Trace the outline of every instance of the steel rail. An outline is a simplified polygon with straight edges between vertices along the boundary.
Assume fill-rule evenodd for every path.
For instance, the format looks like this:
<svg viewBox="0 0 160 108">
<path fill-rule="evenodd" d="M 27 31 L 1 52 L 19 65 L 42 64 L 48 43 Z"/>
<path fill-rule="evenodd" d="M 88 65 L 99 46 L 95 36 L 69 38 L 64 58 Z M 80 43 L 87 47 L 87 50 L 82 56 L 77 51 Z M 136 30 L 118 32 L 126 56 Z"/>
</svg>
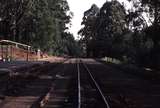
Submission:
<svg viewBox="0 0 160 108">
<path fill-rule="evenodd" d="M 99 84 L 98 84 L 93 76 L 93 75 L 87 66 L 88 65 L 86 65 L 80 60 L 81 61 L 83 65 L 86 69 L 89 74 L 89 75 L 94 83 L 96 87 L 102 98 L 106 106 L 106 108 L 110 108 L 109 104 L 105 97 L 105 96 L 100 87 Z"/>
<path fill-rule="evenodd" d="M 78 108 L 81 108 L 81 86 L 80 75 L 80 71 L 79 60 L 77 60 L 77 64 L 78 74 Z"/>
</svg>

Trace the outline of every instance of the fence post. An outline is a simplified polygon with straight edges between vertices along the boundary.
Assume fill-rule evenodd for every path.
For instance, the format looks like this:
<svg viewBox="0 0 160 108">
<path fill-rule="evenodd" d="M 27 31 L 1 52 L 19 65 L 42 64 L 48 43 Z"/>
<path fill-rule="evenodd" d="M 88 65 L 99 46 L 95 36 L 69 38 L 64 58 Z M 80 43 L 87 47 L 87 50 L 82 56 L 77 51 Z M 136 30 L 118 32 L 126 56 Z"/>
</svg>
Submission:
<svg viewBox="0 0 160 108">
<path fill-rule="evenodd" d="M 2 61 L 4 61 L 4 46 L 2 44 Z"/>
<path fill-rule="evenodd" d="M 13 46 L 11 44 L 10 49 L 10 55 L 11 53 L 10 58 L 12 62 L 13 59 L 13 47 L 12 49 Z"/>
<path fill-rule="evenodd" d="M 3 62 L 3 49 L 1 44 L 1 58 Z"/>
<path fill-rule="evenodd" d="M 29 61 L 29 49 L 30 49 L 28 45 L 27 50 L 27 61 Z"/>
<path fill-rule="evenodd" d="M 37 54 L 38 61 L 41 57 L 41 53 L 40 55 L 41 52 L 40 49 L 38 49 Z"/>
</svg>

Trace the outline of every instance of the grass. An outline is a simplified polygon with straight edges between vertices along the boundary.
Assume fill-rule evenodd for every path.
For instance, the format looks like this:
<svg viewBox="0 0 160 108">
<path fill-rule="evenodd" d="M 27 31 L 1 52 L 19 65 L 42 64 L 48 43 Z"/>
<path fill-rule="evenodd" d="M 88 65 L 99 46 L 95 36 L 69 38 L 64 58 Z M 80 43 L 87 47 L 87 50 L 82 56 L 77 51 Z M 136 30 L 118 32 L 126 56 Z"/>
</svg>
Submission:
<svg viewBox="0 0 160 108">
<path fill-rule="evenodd" d="M 106 57 L 101 59 L 103 60 L 101 61 L 104 61 L 110 63 L 116 64 L 120 64 L 123 63 L 119 60 L 114 58 Z"/>
</svg>

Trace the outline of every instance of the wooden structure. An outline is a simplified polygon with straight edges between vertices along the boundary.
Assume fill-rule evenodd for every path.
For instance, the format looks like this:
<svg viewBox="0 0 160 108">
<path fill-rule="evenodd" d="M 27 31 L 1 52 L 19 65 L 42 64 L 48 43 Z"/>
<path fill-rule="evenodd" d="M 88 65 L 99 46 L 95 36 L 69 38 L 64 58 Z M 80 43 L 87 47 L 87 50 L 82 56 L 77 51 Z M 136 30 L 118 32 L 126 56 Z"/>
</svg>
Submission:
<svg viewBox="0 0 160 108">
<path fill-rule="evenodd" d="M 12 41 L 8 40 L 1 40 L 0 43 L 0 59 L 4 61 L 19 60 L 33 61 L 37 60 L 37 54 L 36 52 L 31 50 L 31 46 L 27 45 Z"/>
</svg>

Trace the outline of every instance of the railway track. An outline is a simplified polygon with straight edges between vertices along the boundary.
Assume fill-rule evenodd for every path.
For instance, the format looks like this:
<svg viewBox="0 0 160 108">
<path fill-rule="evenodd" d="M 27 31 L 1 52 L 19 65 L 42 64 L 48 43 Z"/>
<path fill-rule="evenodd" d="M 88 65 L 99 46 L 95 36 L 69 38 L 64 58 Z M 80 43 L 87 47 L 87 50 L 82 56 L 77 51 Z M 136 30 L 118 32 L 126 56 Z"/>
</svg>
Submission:
<svg viewBox="0 0 160 108">
<path fill-rule="evenodd" d="M 78 60 L 74 59 L 74 60 L 67 64 L 63 71 L 62 71 L 57 74 L 60 77 L 57 77 L 53 83 L 53 88 L 51 92 L 50 91 L 50 96 L 49 100 L 44 107 L 45 108 L 99 108 L 97 107 L 104 108 L 110 108 L 105 96 L 102 91 L 99 85 L 95 79 L 93 75 L 85 63 L 83 63 L 79 58 Z"/>
<path fill-rule="evenodd" d="M 160 88 L 159 81 L 155 81 L 157 82 L 151 80 L 145 79 L 142 77 L 140 77 L 137 75 L 130 74 L 130 72 L 128 69 L 128 73 L 116 68 L 114 68 L 108 65 L 105 65 L 92 59 L 86 59 L 88 60 L 83 59 L 83 60 L 87 65 L 92 72 L 93 74 L 96 78 L 98 82 L 101 86 L 101 90 L 102 89 L 105 96 L 107 96 L 107 101 L 108 99 L 111 108 L 159 108 L 160 106 L 159 102 L 160 98 Z"/>
<path fill-rule="evenodd" d="M 109 104 L 100 86 L 96 80 L 94 75 L 93 75 L 91 71 L 87 66 L 82 60 L 79 60 L 79 63 L 77 64 L 78 70 L 78 98 L 79 102 L 78 103 L 78 108 L 99 108 L 97 107 L 104 108 L 110 108 Z"/>
<path fill-rule="evenodd" d="M 19 77 L 25 74 L 18 74 L 18 77 L 10 82 L 13 88 L 17 89 L 16 93 L 7 94 L 3 102 L 0 102 L 1 108 L 159 108 L 159 104 L 158 100 L 160 99 L 160 87 L 158 83 L 151 82 L 129 74 L 127 74 L 107 65 L 102 64 L 92 59 L 69 59 L 62 64 L 58 66 L 54 64 L 44 64 L 41 68 L 40 66 L 36 66 L 30 69 L 27 73 L 25 77 Z"/>
</svg>

